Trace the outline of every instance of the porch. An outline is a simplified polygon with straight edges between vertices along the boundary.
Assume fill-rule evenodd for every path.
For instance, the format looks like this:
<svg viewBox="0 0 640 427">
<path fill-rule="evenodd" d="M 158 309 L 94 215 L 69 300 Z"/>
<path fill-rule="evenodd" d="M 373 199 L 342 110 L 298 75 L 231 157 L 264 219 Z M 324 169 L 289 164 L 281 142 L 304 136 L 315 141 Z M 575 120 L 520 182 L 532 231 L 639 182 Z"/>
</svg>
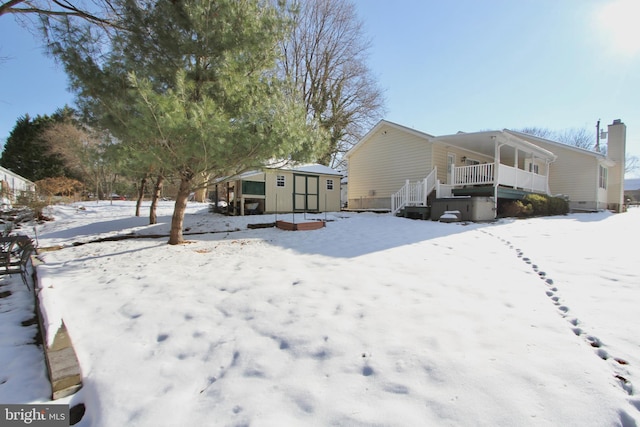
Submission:
<svg viewBox="0 0 640 427">
<path fill-rule="evenodd" d="M 408 206 L 429 206 L 431 198 L 439 199 L 446 198 L 478 196 L 494 197 L 496 204 L 498 198 L 522 199 L 528 193 L 549 194 L 549 164 L 555 160 L 554 154 L 503 131 L 492 131 L 466 134 L 462 133 L 435 138 L 433 141 L 447 153 L 447 163 L 446 184 L 438 180 L 437 167 L 424 179 L 416 182 L 406 181 L 404 186 L 391 197 L 391 210 L 394 214 Z M 463 163 L 460 167 L 456 163 L 458 157 Z"/>
<path fill-rule="evenodd" d="M 542 193 L 549 194 L 548 181 L 548 175 L 543 175 L 532 171 L 528 171 L 498 163 L 483 164 L 464 166 L 452 166 L 450 180 L 453 194 L 457 193 L 454 190 L 471 186 L 478 186 L 507 187 L 524 190 L 527 192 Z"/>
<path fill-rule="evenodd" d="M 523 170 L 502 164 L 488 163 L 479 165 L 459 166 L 450 166 L 451 174 L 449 181 L 452 184 L 443 184 L 436 179 L 437 173 L 436 167 L 425 179 L 416 182 L 406 181 L 404 186 L 391 197 L 391 212 L 394 214 L 406 207 L 424 207 L 429 206 L 428 197 L 435 192 L 435 199 L 470 196 L 485 196 L 501 198 L 520 199 L 530 193 L 539 193 L 548 194 L 548 176 Z"/>
</svg>

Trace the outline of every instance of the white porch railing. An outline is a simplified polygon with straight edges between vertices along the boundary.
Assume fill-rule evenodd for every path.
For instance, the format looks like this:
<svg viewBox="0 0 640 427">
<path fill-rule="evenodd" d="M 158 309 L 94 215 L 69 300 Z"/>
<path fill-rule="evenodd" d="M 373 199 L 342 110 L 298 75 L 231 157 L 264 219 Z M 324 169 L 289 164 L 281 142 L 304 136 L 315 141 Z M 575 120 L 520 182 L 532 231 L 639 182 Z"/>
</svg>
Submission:
<svg viewBox="0 0 640 427">
<path fill-rule="evenodd" d="M 406 206 L 427 206 L 427 196 L 436 188 L 437 182 L 437 168 L 434 168 L 430 174 L 422 180 L 413 183 L 407 180 L 402 188 L 391 196 L 391 213 L 395 214 Z"/>
<path fill-rule="evenodd" d="M 494 175 L 495 163 L 487 163 L 485 164 L 481 164 L 458 167 L 454 167 L 453 172 L 453 185 L 470 185 L 489 184 L 494 182 Z"/>
<path fill-rule="evenodd" d="M 498 182 L 499 185 L 505 185 L 535 192 L 548 193 L 548 176 L 542 175 L 501 164 L 499 169 Z"/>
<path fill-rule="evenodd" d="M 542 175 L 509 166 L 503 164 L 499 164 L 497 169 L 498 185 L 504 185 L 531 191 L 546 193 L 548 192 L 548 176 Z M 475 165 L 456 167 L 453 168 L 451 180 L 454 186 L 494 184 L 496 175 L 496 167 L 495 163 L 488 163 Z"/>
</svg>

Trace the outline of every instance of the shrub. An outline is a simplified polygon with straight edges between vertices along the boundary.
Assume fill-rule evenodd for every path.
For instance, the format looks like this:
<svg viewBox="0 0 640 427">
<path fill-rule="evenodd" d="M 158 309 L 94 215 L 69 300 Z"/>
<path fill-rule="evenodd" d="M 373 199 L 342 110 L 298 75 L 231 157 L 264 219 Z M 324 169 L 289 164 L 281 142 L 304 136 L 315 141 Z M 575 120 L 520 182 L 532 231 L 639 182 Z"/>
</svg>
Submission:
<svg viewBox="0 0 640 427">
<path fill-rule="evenodd" d="M 532 208 L 532 214 L 538 216 L 544 216 L 549 214 L 548 197 L 544 195 L 534 194 L 529 194 L 523 198 L 525 204 L 529 204 Z"/>
<path fill-rule="evenodd" d="M 559 197 L 553 197 L 537 194 L 528 194 L 522 201 L 518 200 L 502 200 L 499 206 L 499 216 L 508 217 L 544 216 L 551 215 L 566 215 L 569 211 L 569 203 L 565 198 Z"/>
<path fill-rule="evenodd" d="M 569 210 L 569 204 L 567 200 L 561 197 L 548 197 L 548 215 L 564 215 L 568 214 Z"/>
<path fill-rule="evenodd" d="M 532 215 L 533 210 L 531 205 L 525 205 L 521 200 L 516 200 L 514 201 L 507 201 L 502 204 L 502 209 L 501 215 L 505 217 L 523 217 Z"/>
<path fill-rule="evenodd" d="M 40 198 L 33 192 L 24 192 L 18 196 L 16 205 L 23 206 L 32 212 L 35 217 L 40 220 L 48 218 L 44 214 L 44 210 L 48 204 L 46 201 Z"/>
</svg>

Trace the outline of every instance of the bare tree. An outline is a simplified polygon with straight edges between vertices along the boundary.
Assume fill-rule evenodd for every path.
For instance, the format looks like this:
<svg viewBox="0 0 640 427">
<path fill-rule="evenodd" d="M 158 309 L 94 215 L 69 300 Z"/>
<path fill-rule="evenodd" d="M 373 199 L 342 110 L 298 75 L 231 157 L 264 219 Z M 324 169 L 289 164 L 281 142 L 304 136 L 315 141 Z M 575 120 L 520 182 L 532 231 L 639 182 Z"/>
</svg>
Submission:
<svg viewBox="0 0 640 427">
<path fill-rule="evenodd" d="M 292 27 L 291 36 L 282 43 L 284 55 L 281 65 L 282 71 L 289 77 L 304 100 L 309 117 L 316 118 L 328 136 L 328 142 L 316 161 L 326 165 L 337 166 L 345 153 L 383 113 L 384 97 L 367 64 L 370 43 L 364 34 L 362 21 L 358 19 L 354 4 L 349 0 L 294 0 L 289 4 Z"/>
<path fill-rule="evenodd" d="M 535 127 L 526 127 L 519 130 L 520 132 L 555 141 L 580 148 L 593 151 L 595 150 L 595 139 L 594 134 L 591 130 L 584 128 L 570 128 L 558 131 L 547 128 Z"/>
<path fill-rule="evenodd" d="M 41 137 L 47 147 L 50 154 L 58 156 L 69 170 L 76 176 L 81 178 L 89 187 L 95 190 L 96 195 L 101 195 L 109 185 L 115 175 L 112 165 L 109 165 L 105 156 L 105 152 L 109 143 L 105 136 L 67 120 L 63 122 L 53 124 L 47 128 Z"/>
<path fill-rule="evenodd" d="M 633 155 L 627 155 L 625 159 L 625 173 L 629 173 L 636 172 L 639 168 L 640 170 L 640 160 L 637 156 Z"/>
<path fill-rule="evenodd" d="M 551 140 L 554 140 L 569 145 L 592 151 L 596 151 L 595 137 L 592 131 L 586 128 L 571 128 L 559 131 L 555 131 L 548 128 L 532 127 L 527 127 L 519 130 L 520 132 Z M 626 155 L 625 162 L 625 173 L 629 173 L 634 172 L 640 168 L 640 159 L 636 156 L 630 155 Z M 607 151 L 607 146 L 600 145 L 599 150 L 602 154 L 606 155 Z"/>
<path fill-rule="evenodd" d="M 596 142 L 594 136 L 594 132 L 588 129 L 584 128 L 569 128 L 571 129 L 566 129 L 558 133 L 557 140 L 565 144 L 570 145 L 588 150 L 595 151 L 596 147 Z"/>
<path fill-rule="evenodd" d="M 109 27 L 115 25 L 114 17 L 117 13 L 110 0 L 77 0 L 73 1 L 67 0 L 8 0 L 0 3 L 0 16 L 7 14 L 18 16 L 37 16 L 43 20 L 43 22 L 51 18 L 79 18 L 96 25 Z"/>
</svg>

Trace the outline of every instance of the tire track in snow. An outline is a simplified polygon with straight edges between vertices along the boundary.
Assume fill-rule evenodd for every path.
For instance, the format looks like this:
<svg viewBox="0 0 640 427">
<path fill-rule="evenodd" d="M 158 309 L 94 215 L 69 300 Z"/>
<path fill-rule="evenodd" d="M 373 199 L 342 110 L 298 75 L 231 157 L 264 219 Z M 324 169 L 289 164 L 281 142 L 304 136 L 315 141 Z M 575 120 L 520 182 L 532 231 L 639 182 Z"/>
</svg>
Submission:
<svg viewBox="0 0 640 427">
<path fill-rule="evenodd" d="M 490 236 L 499 240 L 516 252 L 517 257 L 531 267 L 547 287 L 545 293 L 556 307 L 559 315 L 568 321 L 574 334 L 582 338 L 595 350 L 594 353 L 601 359 L 608 362 L 614 372 L 613 376 L 618 382 L 623 390 L 630 396 L 635 396 L 633 384 L 628 378 L 630 374 L 623 366 L 629 365 L 627 361 L 621 358 L 611 356 L 603 347 L 603 342 L 597 337 L 589 333 L 583 329 L 581 321 L 577 318 L 569 315 L 570 308 L 563 303 L 558 293 L 558 288 L 552 278 L 548 277 L 546 272 L 543 270 L 528 257 L 524 253 L 521 249 L 517 248 L 508 240 L 495 235 L 490 232 L 481 229 L 480 231 Z M 632 406 L 640 412 L 640 405 L 636 401 L 631 401 Z"/>
</svg>

